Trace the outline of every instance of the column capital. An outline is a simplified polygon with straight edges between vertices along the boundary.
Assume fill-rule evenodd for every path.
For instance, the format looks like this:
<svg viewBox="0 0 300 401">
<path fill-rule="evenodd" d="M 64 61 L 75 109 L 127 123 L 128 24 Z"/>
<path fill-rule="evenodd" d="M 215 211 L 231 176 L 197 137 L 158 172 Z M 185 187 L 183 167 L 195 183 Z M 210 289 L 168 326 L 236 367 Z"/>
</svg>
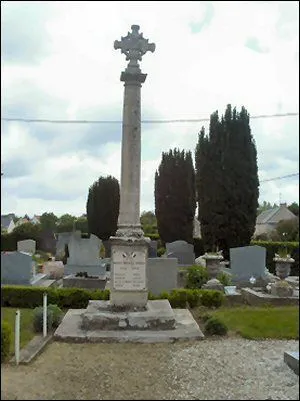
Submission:
<svg viewBox="0 0 300 401">
<path fill-rule="evenodd" d="M 138 73 L 131 73 L 124 71 L 121 74 L 120 80 L 123 82 L 127 83 L 131 84 L 130 83 L 134 84 L 135 83 L 144 83 L 146 79 L 147 75 L 148 74 Z"/>
</svg>

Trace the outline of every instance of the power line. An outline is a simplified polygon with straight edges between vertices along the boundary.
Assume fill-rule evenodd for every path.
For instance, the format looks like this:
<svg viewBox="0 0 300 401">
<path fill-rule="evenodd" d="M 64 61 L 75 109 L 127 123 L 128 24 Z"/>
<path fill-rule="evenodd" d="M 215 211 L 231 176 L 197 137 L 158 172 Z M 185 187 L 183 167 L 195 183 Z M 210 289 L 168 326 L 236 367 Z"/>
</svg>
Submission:
<svg viewBox="0 0 300 401">
<path fill-rule="evenodd" d="M 268 179 L 267 179 L 260 181 L 260 183 L 265 182 L 267 182 L 277 180 L 291 177 L 299 175 L 299 173 L 295 173 L 291 174 L 283 176 L 276 177 Z"/>
<path fill-rule="evenodd" d="M 109 120 L 63 120 L 45 119 L 23 118 L 14 118 L 4 117 L 0 119 L 3 121 L 12 122 L 37 123 L 47 123 L 70 124 L 121 124 L 123 121 Z M 198 119 L 177 119 L 155 120 L 142 120 L 141 123 L 146 124 L 177 123 L 190 123 L 210 121 L 210 118 L 202 118 Z M 280 113 L 268 115 L 262 115 L 250 116 L 250 119 L 256 119 L 269 118 L 282 117 L 299 116 L 299 112 L 292 112 L 290 113 L 284 113 L 280 114 Z"/>
</svg>

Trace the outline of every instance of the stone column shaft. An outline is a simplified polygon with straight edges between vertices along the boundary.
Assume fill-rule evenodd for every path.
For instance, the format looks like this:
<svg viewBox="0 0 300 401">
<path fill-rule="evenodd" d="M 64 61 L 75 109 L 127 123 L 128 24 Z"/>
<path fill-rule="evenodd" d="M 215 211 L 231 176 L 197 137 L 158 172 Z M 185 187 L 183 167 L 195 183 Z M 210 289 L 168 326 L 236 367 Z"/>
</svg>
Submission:
<svg viewBox="0 0 300 401">
<path fill-rule="evenodd" d="M 140 223 L 140 203 L 141 171 L 141 84 L 146 80 L 146 74 L 137 73 L 137 74 L 122 73 L 121 78 L 124 83 L 123 123 L 122 130 L 122 146 L 121 177 L 120 200 L 120 207 L 117 236 L 141 237 L 143 234 Z"/>
</svg>

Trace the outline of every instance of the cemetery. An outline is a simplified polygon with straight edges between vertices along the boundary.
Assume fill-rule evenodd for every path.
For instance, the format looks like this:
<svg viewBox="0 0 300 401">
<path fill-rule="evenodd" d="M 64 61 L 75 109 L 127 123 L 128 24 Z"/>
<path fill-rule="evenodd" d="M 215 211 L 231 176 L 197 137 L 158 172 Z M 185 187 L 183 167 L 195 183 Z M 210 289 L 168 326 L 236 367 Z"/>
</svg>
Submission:
<svg viewBox="0 0 300 401">
<path fill-rule="evenodd" d="M 291 267 L 296 261 L 288 254 L 279 253 L 274 256 L 275 274 L 270 273 L 267 264 L 267 252 L 265 247 L 257 245 L 230 247 L 228 260 L 224 260 L 222 251 L 206 252 L 196 257 L 194 245 L 184 240 L 177 240 L 165 243 L 165 252 L 158 257 L 157 241 L 147 238 L 140 223 L 141 163 L 141 88 L 148 75 L 141 71 L 139 62 L 146 53 L 155 51 L 155 44 L 144 38 L 138 25 L 133 25 L 127 35 L 114 42 L 114 48 L 126 56 L 127 65 L 119 78 L 124 85 L 120 202 L 117 232 L 106 241 L 105 248 L 109 249 L 109 257 L 100 257 L 103 241 L 94 234 L 84 237 L 79 229 L 58 234 L 55 246 L 55 255 L 43 263 L 42 272 L 36 273 L 36 242 L 30 238 L 18 242 L 16 251 L 1 251 L 2 310 L 8 315 L 12 310 L 17 316 L 29 309 L 27 316 L 28 327 L 33 327 L 23 343 L 22 363 L 30 363 L 47 344 L 53 341 L 52 349 L 65 350 L 72 356 L 71 349 L 83 350 L 86 343 L 100 347 L 103 342 L 111 352 L 111 358 L 115 358 L 116 349 L 123 351 L 136 343 L 142 343 L 150 356 L 152 351 L 168 342 L 169 362 L 173 352 L 183 352 L 177 342 L 188 341 L 192 344 L 203 342 L 202 353 L 214 352 L 213 341 L 217 344 L 219 354 L 214 362 L 217 366 L 226 350 L 226 340 L 255 340 L 268 339 L 299 340 L 297 325 L 299 301 L 299 276 L 291 276 Z M 12 343 L 7 340 L 5 363 L 10 356 L 10 363 L 19 364 L 19 334 L 16 323 L 14 327 L 15 353 L 13 357 Z M 299 353 L 287 350 L 280 357 L 299 376 Z M 200 225 L 194 221 L 194 231 L 197 239 L 200 235 Z M 194 352 L 191 344 L 191 352 L 187 347 L 180 360 L 187 360 L 185 355 Z M 13 319 L 9 317 L 10 325 L 6 332 L 12 331 Z M 49 347 L 43 351 L 49 356 Z M 232 355 L 230 350 L 227 365 Z M 255 349 L 256 344 L 247 345 Z M 107 370 L 110 363 L 106 361 Z"/>
</svg>

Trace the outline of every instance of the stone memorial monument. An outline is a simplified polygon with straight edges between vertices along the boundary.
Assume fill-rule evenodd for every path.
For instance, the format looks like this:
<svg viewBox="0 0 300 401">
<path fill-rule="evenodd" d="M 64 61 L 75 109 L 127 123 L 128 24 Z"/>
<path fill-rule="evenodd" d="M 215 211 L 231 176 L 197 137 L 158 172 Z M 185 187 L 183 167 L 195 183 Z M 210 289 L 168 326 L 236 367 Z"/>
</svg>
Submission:
<svg viewBox="0 0 300 401">
<path fill-rule="evenodd" d="M 148 246 L 143 233 L 140 222 L 140 185 L 141 163 L 141 85 L 145 82 L 147 74 L 142 73 L 139 64 L 144 54 L 148 51 L 154 52 L 155 48 L 154 44 L 143 38 L 143 34 L 139 33 L 139 26 L 131 25 L 132 32 L 128 34 L 119 41 L 114 41 L 114 49 L 120 49 L 129 62 L 126 69 L 121 74 L 120 79 L 124 84 L 123 120 L 122 137 L 121 174 L 120 207 L 117 233 L 115 237 L 111 238 L 111 303 L 116 306 L 129 307 L 145 307 L 148 299 L 148 293 L 146 279 L 146 262 Z"/>
<path fill-rule="evenodd" d="M 60 340 L 73 338 L 77 341 L 121 341 L 144 342 L 173 341 L 180 338 L 198 339 L 204 337 L 189 311 L 185 309 L 173 310 L 167 299 L 148 301 L 147 273 L 148 243 L 140 224 L 140 190 L 141 158 L 141 87 L 147 76 L 142 73 L 139 64 L 144 54 L 149 51 L 154 52 L 156 46 L 144 38 L 137 25 L 131 25 L 131 31 L 119 41 L 114 41 L 114 49 L 120 49 L 129 62 L 126 69 L 121 74 L 121 80 L 124 84 L 121 169 L 120 206 L 118 225 L 118 229 L 115 236 L 110 238 L 111 244 L 111 270 L 110 297 L 109 301 L 90 301 L 86 310 L 69 310 L 55 333 L 54 337 Z"/>
</svg>

